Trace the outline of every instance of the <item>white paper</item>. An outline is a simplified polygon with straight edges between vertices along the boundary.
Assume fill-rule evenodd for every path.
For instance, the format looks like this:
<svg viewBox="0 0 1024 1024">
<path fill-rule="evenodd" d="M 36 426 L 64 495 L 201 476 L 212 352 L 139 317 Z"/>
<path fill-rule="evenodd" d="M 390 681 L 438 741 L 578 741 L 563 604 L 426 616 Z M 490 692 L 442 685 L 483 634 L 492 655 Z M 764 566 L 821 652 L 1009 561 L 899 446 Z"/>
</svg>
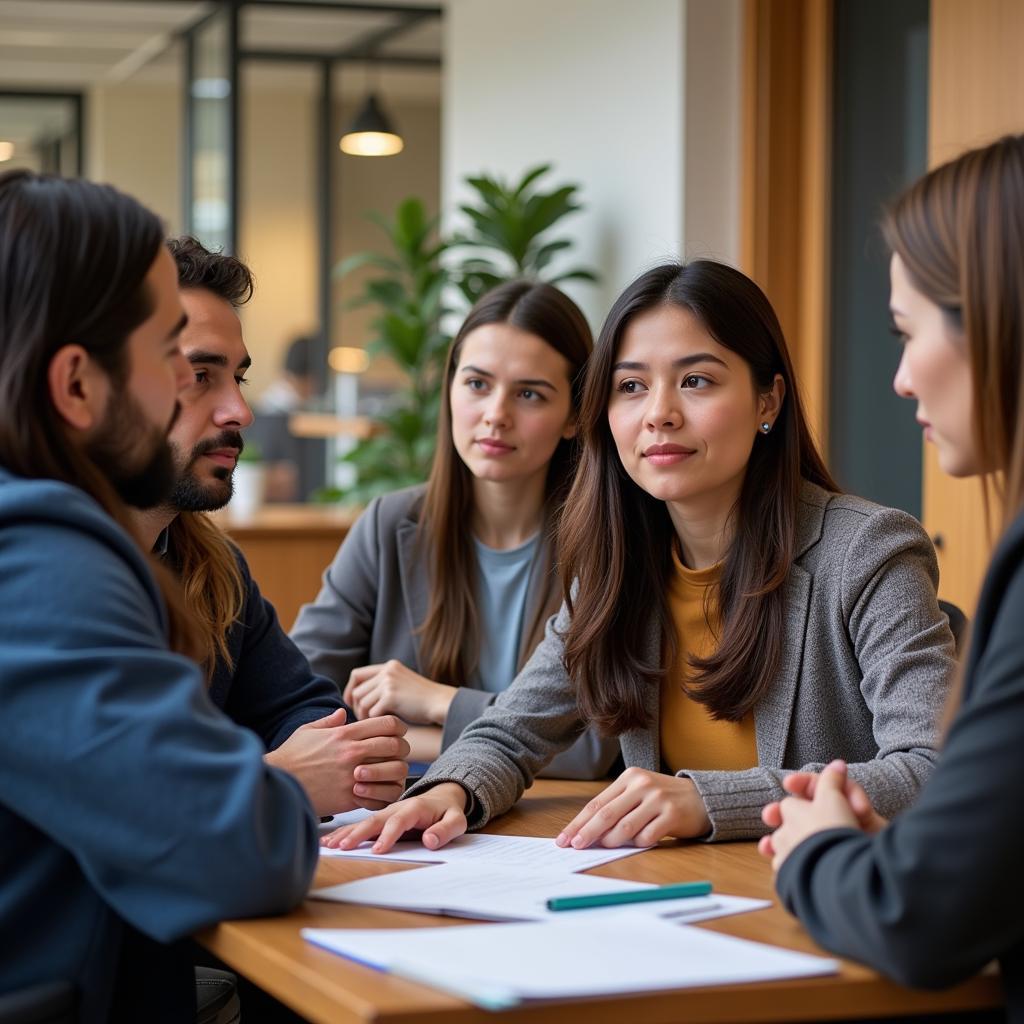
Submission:
<svg viewBox="0 0 1024 1024">
<path fill-rule="evenodd" d="M 558 847 L 553 839 L 529 837 L 495 835 L 475 833 L 458 837 L 439 850 L 429 850 L 418 841 L 400 840 L 389 853 L 375 854 L 371 852 L 372 843 L 367 842 L 350 851 L 321 848 L 321 855 L 420 863 L 492 863 L 519 870 L 555 869 L 561 872 L 578 872 L 644 852 L 644 848 L 628 847 L 609 849 L 599 847 L 582 850 Z"/>
<path fill-rule="evenodd" d="M 620 915 L 613 918 L 577 918 L 537 923 L 414 929 L 355 930 L 343 929 L 302 929 L 303 937 L 329 950 L 379 968 L 426 980 L 436 971 L 444 986 L 473 1001 L 475 991 L 509 993 L 523 999 L 555 999 L 819 976 L 838 972 L 835 960 L 790 951 L 639 915 Z"/>
<path fill-rule="evenodd" d="M 716 894 L 705 897 L 692 897 L 569 911 L 550 911 L 545 901 L 555 897 L 613 893 L 658 888 L 652 884 L 598 876 L 517 870 L 492 866 L 455 863 L 381 875 L 315 890 L 308 895 L 312 898 L 418 912 L 493 921 L 562 920 L 566 915 L 583 916 L 588 920 L 615 915 L 629 914 L 697 921 L 768 907 L 771 902 Z"/>
</svg>

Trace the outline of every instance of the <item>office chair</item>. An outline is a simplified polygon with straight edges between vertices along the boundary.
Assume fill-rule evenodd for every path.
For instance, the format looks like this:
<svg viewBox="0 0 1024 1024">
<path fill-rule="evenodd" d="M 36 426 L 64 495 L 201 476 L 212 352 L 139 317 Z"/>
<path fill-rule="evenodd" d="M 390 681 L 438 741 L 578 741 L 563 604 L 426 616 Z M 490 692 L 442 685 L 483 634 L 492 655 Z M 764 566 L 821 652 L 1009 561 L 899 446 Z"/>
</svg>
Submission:
<svg viewBox="0 0 1024 1024">
<path fill-rule="evenodd" d="M 949 601 L 940 599 L 938 603 L 940 608 L 948 617 L 950 629 L 954 638 L 957 656 L 962 653 L 962 645 L 966 638 L 968 623 L 967 617 L 957 605 Z"/>
</svg>

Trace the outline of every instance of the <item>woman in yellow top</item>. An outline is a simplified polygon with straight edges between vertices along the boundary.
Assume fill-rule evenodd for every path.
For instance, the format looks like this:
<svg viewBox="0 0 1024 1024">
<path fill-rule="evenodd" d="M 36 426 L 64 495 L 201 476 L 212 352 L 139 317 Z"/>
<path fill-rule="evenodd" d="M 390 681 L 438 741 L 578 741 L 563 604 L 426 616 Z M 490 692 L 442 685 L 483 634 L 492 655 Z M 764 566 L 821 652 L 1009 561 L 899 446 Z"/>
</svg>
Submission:
<svg viewBox="0 0 1024 1024">
<path fill-rule="evenodd" d="M 626 771 L 564 828 L 560 844 L 650 845 L 665 837 L 745 838 L 762 834 L 761 808 L 781 795 L 784 775 L 842 756 L 876 804 L 895 814 L 911 803 L 933 767 L 940 714 L 953 668 L 953 640 L 936 599 L 937 564 L 929 540 L 912 516 L 839 493 L 809 434 L 780 326 L 766 297 L 753 282 L 732 268 L 708 260 L 656 267 L 632 283 L 612 307 L 588 367 L 579 419 L 583 456 L 558 532 L 564 606 L 519 677 L 438 761 L 405 800 L 326 840 L 344 848 L 376 835 L 382 851 L 409 828 L 425 829 L 423 842 L 432 849 L 510 807 L 543 764 L 589 724 L 619 738 Z"/>
</svg>

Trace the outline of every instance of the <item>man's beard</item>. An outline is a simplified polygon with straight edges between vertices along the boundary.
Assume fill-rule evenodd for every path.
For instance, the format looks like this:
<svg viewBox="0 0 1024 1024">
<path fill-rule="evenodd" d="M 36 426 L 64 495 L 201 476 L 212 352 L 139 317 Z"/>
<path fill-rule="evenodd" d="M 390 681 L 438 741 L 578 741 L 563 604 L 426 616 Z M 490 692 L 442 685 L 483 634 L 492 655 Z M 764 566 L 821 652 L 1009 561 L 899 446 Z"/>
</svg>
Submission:
<svg viewBox="0 0 1024 1024">
<path fill-rule="evenodd" d="M 180 410 L 177 403 L 170 423 L 164 430 L 154 426 L 146 417 L 136 399 L 128 393 L 110 400 L 106 414 L 95 435 L 86 445 L 86 454 L 107 478 L 121 499 L 127 504 L 140 509 L 152 508 L 164 501 L 174 485 L 175 467 L 167 435 Z"/>
<path fill-rule="evenodd" d="M 194 469 L 197 462 L 204 454 L 222 448 L 237 448 L 240 455 L 244 447 L 242 436 L 238 431 L 225 430 L 215 437 L 198 443 L 191 451 L 189 462 L 178 475 L 169 504 L 176 512 L 201 512 L 218 510 L 230 502 L 233 492 L 233 469 L 225 466 L 216 466 L 211 470 L 216 483 L 202 484 L 195 475 Z"/>
</svg>

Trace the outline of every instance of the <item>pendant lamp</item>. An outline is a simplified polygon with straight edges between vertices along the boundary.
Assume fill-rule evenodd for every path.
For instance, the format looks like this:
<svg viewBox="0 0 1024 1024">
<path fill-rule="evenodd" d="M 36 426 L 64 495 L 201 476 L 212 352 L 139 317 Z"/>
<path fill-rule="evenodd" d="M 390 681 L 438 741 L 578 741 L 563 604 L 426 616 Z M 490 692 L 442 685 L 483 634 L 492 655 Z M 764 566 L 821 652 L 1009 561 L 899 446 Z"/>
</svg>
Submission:
<svg viewBox="0 0 1024 1024">
<path fill-rule="evenodd" d="M 370 92 L 356 117 L 342 136 L 339 143 L 341 151 L 349 155 L 368 156 L 390 156 L 401 152 L 404 147 L 403 140 L 381 108 L 375 93 Z"/>
</svg>

